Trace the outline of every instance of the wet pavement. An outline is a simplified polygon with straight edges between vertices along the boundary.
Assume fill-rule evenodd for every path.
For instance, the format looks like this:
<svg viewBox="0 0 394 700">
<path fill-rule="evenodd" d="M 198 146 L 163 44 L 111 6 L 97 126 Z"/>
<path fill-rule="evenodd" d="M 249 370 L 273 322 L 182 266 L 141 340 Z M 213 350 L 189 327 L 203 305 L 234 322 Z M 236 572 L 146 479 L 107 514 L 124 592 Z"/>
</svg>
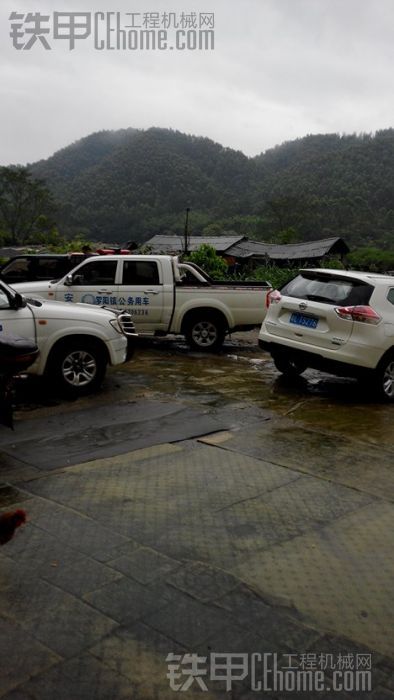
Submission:
<svg viewBox="0 0 394 700">
<path fill-rule="evenodd" d="M 177 692 L 169 687 L 167 654 L 177 654 L 180 674 L 174 682 L 183 697 L 272 698 L 311 697 L 394 699 L 394 668 L 393 559 L 394 506 L 392 407 L 375 403 L 355 381 L 336 379 L 310 372 L 295 382 L 286 381 L 276 373 L 268 356 L 257 350 L 251 333 L 228 342 L 223 354 L 215 356 L 192 354 L 180 342 L 143 342 L 132 363 L 110 373 L 100 394 L 69 403 L 44 392 L 39 382 L 20 382 L 17 393 L 18 407 L 15 432 L 0 431 L 0 510 L 21 506 L 29 512 L 29 522 L 0 553 L 0 650 L 0 697 L 10 700 L 177 698 Z M 214 654 L 242 654 L 275 654 L 282 669 L 319 658 L 324 662 L 324 691 L 284 692 L 270 684 L 267 692 L 251 690 L 251 667 L 227 688 Z M 372 691 L 356 689 L 355 667 L 349 666 L 348 684 L 334 691 L 335 664 L 345 657 L 354 663 L 372 658 Z M 186 675 L 185 653 L 202 656 L 202 675 Z"/>
</svg>

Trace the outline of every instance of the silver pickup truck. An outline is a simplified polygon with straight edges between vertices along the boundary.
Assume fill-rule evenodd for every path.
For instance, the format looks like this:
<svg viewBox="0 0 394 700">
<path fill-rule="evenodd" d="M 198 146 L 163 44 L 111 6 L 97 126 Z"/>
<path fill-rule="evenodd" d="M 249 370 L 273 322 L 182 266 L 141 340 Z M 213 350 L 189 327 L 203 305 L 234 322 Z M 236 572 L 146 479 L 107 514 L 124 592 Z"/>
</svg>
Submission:
<svg viewBox="0 0 394 700">
<path fill-rule="evenodd" d="M 246 282 L 214 281 L 195 265 L 188 263 L 180 263 L 176 257 L 163 255 L 109 255 L 101 257 L 96 256 L 88 258 L 60 280 L 15 284 L 14 288 L 21 293 L 57 301 L 78 302 L 126 310 L 131 314 L 138 332 L 158 335 L 183 334 L 192 348 L 196 350 L 214 351 L 221 347 L 226 334 L 232 331 L 251 329 L 261 324 L 266 312 L 266 294 L 272 288 L 268 282 Z"/>
</svg>

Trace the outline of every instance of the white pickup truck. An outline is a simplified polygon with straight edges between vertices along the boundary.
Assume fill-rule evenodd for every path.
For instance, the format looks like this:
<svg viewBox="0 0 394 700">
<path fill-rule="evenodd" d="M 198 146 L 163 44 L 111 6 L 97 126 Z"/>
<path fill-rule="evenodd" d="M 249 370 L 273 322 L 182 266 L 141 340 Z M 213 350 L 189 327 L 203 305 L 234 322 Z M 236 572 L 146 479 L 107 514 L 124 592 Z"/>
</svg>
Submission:
<svg viewBox="0 0 394 700">
<path fill-rule="evenodd" d="M 69 394 L 78 395 L 97 388 L 104 378 L 107 364 L 116 365 L 124 362 L 131 356 L 133 338 L 135 334 L 133 321 L 127 312 L 122 313 L 112 309 L 87 308 L 81 304 L 74 305 L 40 300 L 27 299 L 0 280 L 0 336 L 16 335 L 34 340 L 39 350 L 39 356 L 26 372 L 38 375 L 46 375 L 61 389 Z"/>
<path fill-rule="evenodd" d="M 131 314 L 139 333 L 152 333 L 156 335 L 183 334 L 191 347 L 197 350 L 217 350 L 222 346 L 226 333 L 238 330 L 248 330 L 261 324 L 266 312 L 265 297 L 271 286 L 266 282 L 247 282 L 213 281 L 198 267 L 190 263 L 180 263 L 176 257 L 161 255 L 107 255 L 109 256 L 91 256 L 58 281 L 16 283 L 13 287 L 22 293 L 60 301 L 89 303 L 100 306 L 104 305 L 127 310 Z"/>
</svg>

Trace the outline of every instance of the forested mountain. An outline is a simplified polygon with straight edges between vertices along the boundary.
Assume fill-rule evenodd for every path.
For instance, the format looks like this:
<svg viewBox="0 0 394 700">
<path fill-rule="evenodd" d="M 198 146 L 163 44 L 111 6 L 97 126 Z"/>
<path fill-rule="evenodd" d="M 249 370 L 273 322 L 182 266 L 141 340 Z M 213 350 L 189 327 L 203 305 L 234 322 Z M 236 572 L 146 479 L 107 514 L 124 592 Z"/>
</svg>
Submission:
<svg viewBox="0 0 394 700">
<path fill-rule="evenodd" d="M 394 129 L 379 131 L 375 135 L 341 136 L 334 134 L 309 136 L 282 144 L 252 159 L 205 138 L 186 135 L 177 131 L 154 128 L 145 131 L 132 129 L 95 133 L 54 154 L 51 158 L 30 165 L 33 175 L 44 179 L 58 201 L 58 223 L 61 230 L 69 234 L 83 233 L 89 238 L 106 241 L 145 240 L 155 233 L 183 231 L 185 208 L 191 207 L 190 230 L 194 233 L 213 233 L 230 230 L 266 240 L 305 240 L 337 235 L 356 245 L 377 244 L 386 248 L 394 245 Z"/>
</svg>

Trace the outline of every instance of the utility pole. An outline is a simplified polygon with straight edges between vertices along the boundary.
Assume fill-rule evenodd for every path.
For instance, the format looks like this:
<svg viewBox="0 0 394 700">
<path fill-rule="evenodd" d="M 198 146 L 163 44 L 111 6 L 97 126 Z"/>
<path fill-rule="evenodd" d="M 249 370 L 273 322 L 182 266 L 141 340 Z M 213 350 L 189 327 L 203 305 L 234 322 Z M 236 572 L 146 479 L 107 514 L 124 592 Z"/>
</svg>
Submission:
<svg viewBox="0 0 394 700">
<path fill-rule="evenodd" d="M 185 255 L 187 255 L 189 251 L 188 250 L 188 229 L 189 215 L 190 209 L 188 206 L 186 209 L 186 214 L 184 232 L 184 251 Z"/>
</svg>

